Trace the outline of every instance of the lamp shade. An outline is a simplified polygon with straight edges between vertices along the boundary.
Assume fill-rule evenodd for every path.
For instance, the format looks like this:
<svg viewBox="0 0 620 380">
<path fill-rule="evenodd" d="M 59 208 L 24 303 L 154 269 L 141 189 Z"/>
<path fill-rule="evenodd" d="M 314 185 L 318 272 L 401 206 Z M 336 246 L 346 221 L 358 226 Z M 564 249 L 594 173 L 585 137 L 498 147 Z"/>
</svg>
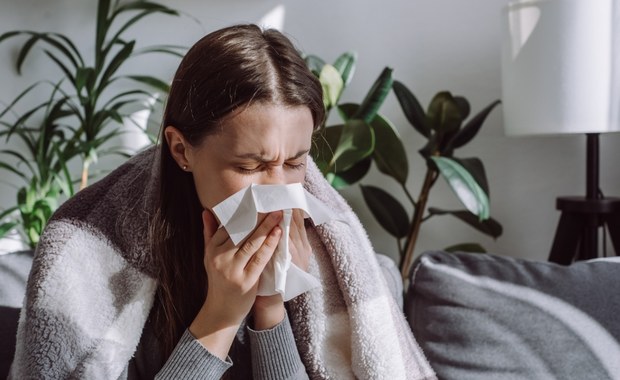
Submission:
<svg viewBox="0 0 620 380">
<path fill-rule="evenodd" d="M 613 36 L 613 23 L 615 8 L 613 0 L 522 0 L 511 2 L 502 9 L 502 94 L 505 130 L 507 135 L 523 135 L 620 132 L 618 109 L 617 61 L 614 57 L 618 41 Z"/>
</svg>

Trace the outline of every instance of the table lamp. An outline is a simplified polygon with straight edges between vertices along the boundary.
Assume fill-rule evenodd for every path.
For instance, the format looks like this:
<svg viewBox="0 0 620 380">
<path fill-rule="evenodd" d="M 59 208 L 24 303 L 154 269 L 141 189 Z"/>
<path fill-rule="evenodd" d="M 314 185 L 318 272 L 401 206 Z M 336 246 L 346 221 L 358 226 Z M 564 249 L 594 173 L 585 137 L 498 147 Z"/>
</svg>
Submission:
<svg viewBox="0 0 620 380">
<path fill-rule="evenodd" d="M 586 134 L 586 196 L 557 197 L 556 206 L 561 214 L 549 257 L 550 261 L 568 265 L 574 260 L 598 257 L 598 229 L 607 227 L 616 253 L 620 255 L 620 198 L 603 197 L 599 187 L 599 134 L 620 131 L 620 37 L 614 27 L 619 5 L 615 5 L 613 0 L 520 0 L 508 3 L 502 11 L 502 95 L 505 131 L 508 136 L 575 134 Z"/>
</svg>

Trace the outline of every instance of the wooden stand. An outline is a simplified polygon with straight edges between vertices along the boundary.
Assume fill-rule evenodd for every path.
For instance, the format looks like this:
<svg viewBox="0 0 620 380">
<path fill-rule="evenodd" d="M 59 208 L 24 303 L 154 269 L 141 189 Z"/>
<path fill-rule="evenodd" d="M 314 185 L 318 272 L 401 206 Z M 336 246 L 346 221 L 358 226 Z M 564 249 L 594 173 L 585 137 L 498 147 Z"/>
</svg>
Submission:
<svg viewBox="0 0 620 380">
<path fill-rule="evenodd" d="M 615 252 L 620 255 L 620 198 L 611 197 L 607 198 L 602 198 L 599 193 L 599 147 L 598 134 L 587 134 L 587 186 L 586 197 L 557 197 L 556 208 L 562 212 L 549 257 L 549 261 L 561 264 L 567 265 L 576 260 L 584 260 L 598 257 L 598 240 L 599 228 L 607 227 Z"/>
</svg>

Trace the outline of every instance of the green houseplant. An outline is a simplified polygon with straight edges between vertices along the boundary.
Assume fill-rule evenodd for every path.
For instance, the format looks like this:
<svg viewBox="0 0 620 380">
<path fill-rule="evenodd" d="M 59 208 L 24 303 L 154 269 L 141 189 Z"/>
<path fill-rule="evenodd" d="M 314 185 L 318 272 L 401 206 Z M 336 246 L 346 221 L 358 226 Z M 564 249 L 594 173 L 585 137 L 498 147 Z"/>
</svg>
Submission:
<svg viewBox="0 0 620 380">
<path fill-rule="evenodd" d="M 454 96 L 446 91 L 437 93 L 425 111 L 411 91 L 401 82 L 393 80 L 391 69 L 385 69 L 371 88 L 361 104 L 342 104 L 338 102 L 355 69 L 356 54 L 344 53 L 331 65 L 314 56 L 308 56 L 307 63 L 323 83 L 326 110 L 337 109 L 345 123 L 320 129 L 314 154 L 323 173 L 334 187 L 341 188 L 357 183 L 365 177 L 373 162 L 379 171 L 397 181 L 413 208 L 413 215 L 409 216 L 405 208 L 396 198 L 378 186 L 360 185 L 364 200 L 375 218 L 386 231 L 397 239 L 400 258 L 399 265 L 402 275 L 406 277 L 413 258 L 415 245 L 423 222 L 437 215 L 452 215 L 482 232 L 495 238 L 502 234 L 502 226 L 489 215 L 489 189 L 482 161 L 477 158 L 456 158 L 454 152 L 472 140 L 477 134 L 488 115 L 500 102 L 494 101 L 466 122 L 470 112 L 469 102 L 463 96 Z M 409 167 L 405 146 L 396 129 L 390 121 L 378 112 L 387 94 L 393 90 L 408 121 L 428 142 L 418 151 L 428 167 L 417 199 L 413 197 L 407 186 Z M 439 176 L 444 177 L 464 206 L 465 210 L 446 210 L 427 206 L 429 195 Z M 446 250 L 467 250 L 481 252 L 485 251 L 479 244 L 467 243 L 450 246 Z"/>
<path fill-rule="evenodd" d="M 87 185 L 90 167 L 102 154 L 128 154 L 119 149 L 105 146 L 111 139 L 123 133 L 119 127 L 132 112 L 145 107 L 146 100 L 153 97 L 153 91 L 167 93 L 168 83 L 148 74 L 130 75 L 121 73 L 123 66 L 132 58 L 142 54 L 159 53 L 181 56 L 182 47 L 161 45 L 138 48 L 135 39 L 127 38 L 127 30 L 146 17 L 155 14 L 180 15 L 176 11 L 164 5 L 148 1 L 124 1 L 98 0 L 94 41 L 94 56 L 90 62 L 69 37 L 58 33 L 30 31 L 10 31 L 0 35 L 0 42 L 13 38 L 26 37 L 15 62 L 16 72 L 21 75 L 23 65 L 35 46 L 40 45 L 45 55 L 61 72 L 61 78 L 36 83 L 28 87 L 0 112 L 1 135 L 7 143 L 19 139 L 26 150 L 8 148 L 0 151 L 5 158 L 0 164 L 0 169 L 8 170 L 18 176 L 25 184 L 18 189 L 16 205 L 6 208 L 0 215 L 0 220 L 10 218 L 0 225 L 0 238 L 17 226 L 29 247 L 34 248 L 47 221 L 63 198 L 74 194 L 73 184 L 79 177 L 80 189 Z M 48 88 L 51 94 L 46 100 L 23 112 L 16 112 L 17 106 L 34 94 Z M 81 173 L 75 177 L 68 169 L 68 163 L 74 159 L 81 160 Z M 17 166 L 7 160 L 17 160 Z M 11 218 L 17 210 L 20 214 Z"/>
</svg>

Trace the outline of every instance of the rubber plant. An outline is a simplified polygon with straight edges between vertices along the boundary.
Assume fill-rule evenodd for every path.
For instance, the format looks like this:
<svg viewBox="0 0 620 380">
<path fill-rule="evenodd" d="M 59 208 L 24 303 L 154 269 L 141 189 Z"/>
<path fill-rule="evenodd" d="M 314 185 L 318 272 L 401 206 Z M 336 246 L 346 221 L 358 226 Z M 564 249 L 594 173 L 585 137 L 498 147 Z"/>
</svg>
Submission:
<svg viewBox="0 0 620 380">
<path fill-rule="evenodd" d="M 385 67 L 367 93 L 361 103 L 340 103 L 340 97 L 353 76 L 358 56 L 352 52 L 346 52 L 338 57 L 333 64 L 328 64 L 316 55 L 306 55 L 306 61 L 310 69 L 318 76 L 323 87 L 324 103 L 327 113 L 326 120 L 317 133 L 311 154 L 329 183 L 338 189 L 351 185 L 364 177 L 370 168 L 373 158 L 378 162 L 384 162 L 382 158 L 391 147 L 385 145 L 385 141 L 400 142 L 397 131 L 391 124 L 377 122 L 384 119 L 377 113 L 390 91 L 393 81 L 391 68 Z M 342 122 L 332 125 L 327 125 L 330 113 L 333 109 L 337 110 Z"/>
<path fill-rule="evenodd" d="M 411 91 L 401 82 L 392 79 L 391 70 L 385 69 L 370 90 L 361 104 L 339 104 L 340 95 L 350 81 L 355 69 L 356 55 L 352 53 L 344 53 L 331 66 L 316 56 L 307 56 L 307 63 L 319 78 L 324 88 L 324 101 L 327 111 L 337 108 L 344 123 L 320 129 L 314 154 L 323 173 L 331 184 L 338 189 L 357 183 L 365 177 L 374 162 L 378 170 L 398 182 L 413 208 L 411 216 L 397 199 L 381 187 L 370 185 L 360 185 L 363 197 L 372 214 L 383 228 L 397 240 L 400 259 L 398 263 L 404 279 L 407 275 L 413 259 L 415 247 L 422 223 L 437 215 L 452 215 L 485 234 L 498 238 L 502 232 L 502 226 L 489 215 L 489 187 L 482 161 L 477 158 L 458 158 L 454 156 L 455 150 L 469 143 L 477 134 L 489 113 L 499 104 L 499 100 L 494 101 L 465 123 L 470 113 L 470 104 L 463 96 L 454 96 L 449 92 L 443 91 L 436 94 L 425 111 Z M 390 90 L 393 90 L 409 123 L 426 139 L 426 143 L 419 151 L 427 166 L 422 186 L 416 200 L 407 186 L 409 164 L 405 146 L 394 125 L 378 111 Z M 446 180 L 466 209 L 450 210 L 427 206 L 430 193 L 440 175 Z M 467 251 L 484 252 L 484 248 L 477 243 L 461 243 L 445 248 L 450 251 Z"/>
<path fill-rule="evenodd" d="M 38 82 L 25 89 L 0 113 L 1 134 L 8 146 L 12 139 L 19 139 L 28 148 L 25 153 L 15 149 L 3 149 L 0 153 L 17 161 L 17 167 L 7 160 L 2 161 L 0 168 L 13 172 L 27 184 L 18 189 L 17 205 L 6 209 L 0 215 L 0 221 L 19 209 L 21 221 L 10 220 L 0 224 L 0 238 L 14 227 L 20 227 L 30 247 L 34 247 L 49 217 L 59 204 L 60 200 L 73 194 L 73 182 L 80 182 L 80 189 L 87 186 L 90 166 L 102 156 L 108 154 L 129 154 L 116 147 L 110 147 L 109 140 L 124 133 L 120 127 L 138 110 L 144 109 L 156 93 L 168 93 L 168 83 L 154 76 L 143 73 L 133 75 L 122 72 L 125 64 L 136 56 L 152 53 L 181 56 L 185 48 L 177 46 L 160 45 L 138 48 L 136 40 L 127 36 L 128 30 L 146 17 L 156 14 L 178 16 L 179 12 L 164 5 L 148 1 L 98 0 L 94 36 L 94 56 L 89 60 L 69 37 L 60 33 L 23 30 L 5 32 L 0 37 L 0 43 L 10 39 L 25 37 L 15 61 L 15 70 L 21 75 L 24 64 L 35 47 L 39 47 L 52 65 L 60 69 L 61 77 Z M 38 96 L 47 88 L 51 96 L 24 112 L 16 112 L 19 105 L 34 95 Z M 79 175 L 71 175 L 66 168 L 71 159 L 80 159 L 81 169 Z"/>
</svg>

